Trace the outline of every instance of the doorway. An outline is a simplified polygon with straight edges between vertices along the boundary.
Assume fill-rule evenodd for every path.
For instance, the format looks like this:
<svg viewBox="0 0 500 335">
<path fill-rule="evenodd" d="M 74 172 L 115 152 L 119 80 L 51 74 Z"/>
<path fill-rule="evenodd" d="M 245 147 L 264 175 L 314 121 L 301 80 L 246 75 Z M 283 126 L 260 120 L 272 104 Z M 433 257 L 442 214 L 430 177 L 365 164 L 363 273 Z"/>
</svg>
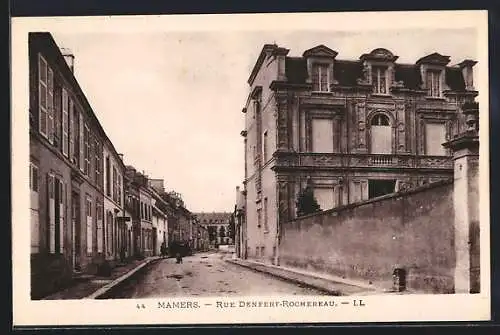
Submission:
<svg viewBox="0 0 500 335">
<path fill-rule="evenodd" d="M 394 193 L 395 191 L 396 180 L 370 180 L 368 181 L 369 197 L 370 199 L 388 194 Z"/>
</svg>

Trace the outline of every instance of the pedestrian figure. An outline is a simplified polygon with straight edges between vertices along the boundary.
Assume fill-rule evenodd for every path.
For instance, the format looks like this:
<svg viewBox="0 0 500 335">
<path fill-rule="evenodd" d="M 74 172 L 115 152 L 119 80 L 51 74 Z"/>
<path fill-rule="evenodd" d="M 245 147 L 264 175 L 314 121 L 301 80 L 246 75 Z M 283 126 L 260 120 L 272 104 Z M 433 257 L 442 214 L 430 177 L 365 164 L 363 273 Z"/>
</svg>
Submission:
<svg viewBox="0 0 500 335">
<path fill-rule="evenodd" d="M 164 258 L 166 257 L 166 250 L 167 252 L 166 244 L 164 241 L 161 246 L 161 257 Z"/>
<path fill-rule="evenodd" d="M 181 264 L 183 262 L 182 259 L 182 255 L 178 252 L 177 251 L 176 258 L 177 264 Z"/>
</svg>

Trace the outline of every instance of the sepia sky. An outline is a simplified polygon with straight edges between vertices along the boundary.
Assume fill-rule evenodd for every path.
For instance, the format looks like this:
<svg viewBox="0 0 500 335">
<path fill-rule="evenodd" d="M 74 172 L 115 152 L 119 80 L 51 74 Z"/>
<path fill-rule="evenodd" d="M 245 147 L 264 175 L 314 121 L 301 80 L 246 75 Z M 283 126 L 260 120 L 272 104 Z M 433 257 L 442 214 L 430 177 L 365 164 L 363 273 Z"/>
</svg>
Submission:
<svg viewBox="0 0 500 335">
<path fill-rule="evenodd" d="M 450 66 L 467 58 L 476 59 L 476 31 L 472 29 L 446 30 L 398 30 L 387 31 L 332 32 L 326 31 L 272 31 L 176 32 L 70 33 L 66 31 L 51 31 L 59 47 L 71 48 L 75 56 L 75 75 L 102 125 L 119 153 L 124 153 L 125 164 L 132 165 L 152 178 L 163 178 L 167 189 L 181 193 L 188 209 L 192 211 L 232 211 L 235 200 L 235 187 L 243 182 L 244 170 L 243 138 L 239 135 L 244 126 L 244 116 L 241 112 L 249 92 L 247 80 L 263 44 L 275 42 L 279 45 L 290 49 L 289 56 L 300 56 L 304 50 L 323 44 L 337 51 L 339 59 L 358 59 L 360 55 L 379 47 L 387 48 L 399 57 L 398 62 L 413 63 L 419 58 L 435 51 L 451 57 Z"/>
</svg>

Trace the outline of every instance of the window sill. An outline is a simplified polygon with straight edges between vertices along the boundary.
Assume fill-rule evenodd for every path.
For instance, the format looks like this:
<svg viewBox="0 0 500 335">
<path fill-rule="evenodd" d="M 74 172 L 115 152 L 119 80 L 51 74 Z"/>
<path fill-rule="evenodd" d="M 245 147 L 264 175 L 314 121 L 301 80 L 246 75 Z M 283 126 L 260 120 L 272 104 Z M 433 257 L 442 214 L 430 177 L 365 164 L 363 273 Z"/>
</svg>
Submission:
<svg viewBox="0 0 500 335">
<path fill-rule="evenodd" d="M 447 99 L 444 97 L 439 97 L 429 96 L 424 97 L 426 98 L 426 100 L 442 101 L 444 101 Z"/>
<path fill-rule="evenodd" d="M 372 93 L 371 95 L 375 97 L 390 97 L 391 95 L 392 94 L 384 93 Z"/>
<path fill-rule="evenodd" d="M 319 95 L 330 95 L 333 93 L 330 91 L 311 91 L 312 94 Z"/>
</svg>

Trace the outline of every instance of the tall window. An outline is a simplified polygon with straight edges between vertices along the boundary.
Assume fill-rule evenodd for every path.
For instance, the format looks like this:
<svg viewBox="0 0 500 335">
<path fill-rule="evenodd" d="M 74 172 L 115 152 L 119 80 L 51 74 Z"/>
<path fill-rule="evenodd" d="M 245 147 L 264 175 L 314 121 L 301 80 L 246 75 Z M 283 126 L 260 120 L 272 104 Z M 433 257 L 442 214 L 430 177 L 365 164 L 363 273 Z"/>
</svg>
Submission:
<svg viewBox="0 0 500 335">
<path fill-rule="evenodd" d="M 101 149 L 101 145 L 96 137 L 94 145 L 94 150 L 95 160 L 94 158 L 95 166 L 94 168 L 95 172 L 95 176 L 94 176 L 96 184 L 100 187 L 102 187 L 102 182 L 101 177 L 102 179 L 101 166 L 102 162 L 101 161 L 102 153 Z"/>
<path fill-rule="evenodd" d="M 117 201 L 118 205 L 121 205 L 122 201 L 122 177 L 123 176 L 119 175 L 117 177 Z"/>
<path fill-rule="evenodd" d="M 97 242 L 97 251 L 100 253 L 104 252 L 103 251 L 103 222 L 103 209 L 102 204 L 98 201 L 100 200 L 96 200 L 96 214 Z"/>
<path fill-rule="evenodd" d="M 55 176 L 50 172 L 47 176 L 47 183 L 48 205 L 48 209 L 47 214 L 48 218 L 47 223 L 48 221 L 48 237 L 49 253 L 56 253 L 55 246 L 55 225 L 56 215 L 55 211 L 56 207 L 55 196 Z"/>
<path fill-rule="evenodd" d="M 30 206 L 31 240 L 31 253 L 39 253 L 39 186 L 38 167 L 34 164 L 30 162 L 29 171 L 29 177 L 30 199 Z"/>
<path fill-rule="evenodd" d="M 53 93 L 53 73 L 46 61 L 40 54 L 39 57 L 38 75 L 39 99 L 39 132 L 52 142 L 53 140 L 54 119 L 53 102 L 54 104 Z"/>
<path fill-rule="evenodd" d="M 314 64 L 312 69 L 313 73 L 312 79 L 313 87 L 313 91 L 326 92 L 330 91 L 329 90 L 329 65 L 327 64 Z"/>
<path fill-rule="evenodd" d="M 113 201 L 117 202 L 117 171 L 115 167 L 116 166 L 113 166 L 112 171 L 112 197 Z"/>
<path fill-rule="evenodd" d="M 113 238 L 113 214 L 109 211 L 107 212 L 106 221 L 106 247 L 108 255 L 112 255 L 113 251 L 113 246 L 112 242 Z"/>
<path fill-rule="evenodd" d="M 68 157 L 69 135 L 69 129 L 70 128 L 69 121 L 69 109 L 68 96 L 67 92 L 63 87 L 62 92 L 62 151 L 65 156 Z"/>
<path fill-rule="evenodd" d="M 107 196 L 111 196 L 111 180 L 110 161 L 110 157 L 108 156 L 106 156 L 105 164 L 106 174 L 106 194 Z"/>
<path fill-rule="evenodd" d="M 79 128 L 80 132 L 79 139 L 79 167 L 82 172 L 85 172 L 85 167 L 84 152 L 86 148 L 84 138 L 84 129 L 88 127 L 84 127 L 83 115 L 79 112 Z"/>
<path fill-rule="evenodd" d="M 64 236 L 66 200 L 66 186 L 62 179 L 55 178 L 55 182 L 56 190 L 55 188 L 56 208 L 55 213 L 56 211 L 55 240 L 55 252 L 63 254 L 64 248 Z"/>
<path fill-rule="evenodd" d="M 334 139 L 333 124 L 333 120 L 324 118 L 313 118 L 311 122 L 312 134 L 311 138 L 312 150 L 313 152 L 322 153 L 330 153 L 334 152 L 334 147 L 333 143 Z"/>
<path fill-rule="evenodd" d="M 373 67 L 372 68 L 372 82 L 374 93 L 383 94 L 387 94 L 387 88 L 386 67 L 379 66 L 375 66 Z"/>
<path fill-rule="evenodd" d="M 69 141 L 69 156 L 70 160 L 73 160 L 75 151 L 75 134 L 76 130 L 75 126 L 74 105 L 72 100 L 71 100 L 69 96 L 68 97 L 68 109 L 69 131 L 69 135 L 68 133 Z"/>
<path fill-rule="evenodd" d="M 268 201 L 267 197 L 265 198 L 264 199 L 264 227 L 265 231 L 267 231 L 269 230 L 268 223 Z"/>
<path fill-rule="evenodd" d="M 90 196 L 86 196 L 86 206 L 85 210 L 86 216 L 86 232 L 87 250 L 87 254 L 91 254 L 93 249 L 93 245 L 92 226 L 92 201 Z"/>
<path fill-rule="evenodd" d="M 54 144 L 58 149 L 62 150 L 62 123 L 63 125 L 62 118 L 63 118 L 62 113 L 62 88 L 54 82 L 54 87 L 53 92 L 54 96 L 53 101 L 53 110 L 54 126 L 53 130 L 54 134 Z"/>
<path fill-rule="evenodd" d="M 446 140 L 446 128 L 444 123 L 427 123 L 425 126 L 425 141 L 426 155 L 430 155 L 441 156 L 446 155 L 446 149 L 442 145 Z"/>
<path fill-rule="evenodd" d="M 376 114 L 372 119 L 370 124 L 371 126 L 370 130 L 371 142 L 371 153 L 380 154 L 388 154 L 392 153 L 392 132 L 389 119 L 386 115 L 382 114 Z"/>
<path fill-rule="evenodd" d="M 86 123 L 85 125 L 84 136 L 84 173 L 89 176 L 90 176 L 90 159 L 91 155 L 90 142 L 90 131 L 89 127 Z"/>
<path fill-rule="evenodd" d="M 432 97 L 440 97 L 441 93 L 441 71 L 437 70 L 427 70 L 426 75 L 426 83 L 427 87 L 428 95 Z"/>
</svg>

